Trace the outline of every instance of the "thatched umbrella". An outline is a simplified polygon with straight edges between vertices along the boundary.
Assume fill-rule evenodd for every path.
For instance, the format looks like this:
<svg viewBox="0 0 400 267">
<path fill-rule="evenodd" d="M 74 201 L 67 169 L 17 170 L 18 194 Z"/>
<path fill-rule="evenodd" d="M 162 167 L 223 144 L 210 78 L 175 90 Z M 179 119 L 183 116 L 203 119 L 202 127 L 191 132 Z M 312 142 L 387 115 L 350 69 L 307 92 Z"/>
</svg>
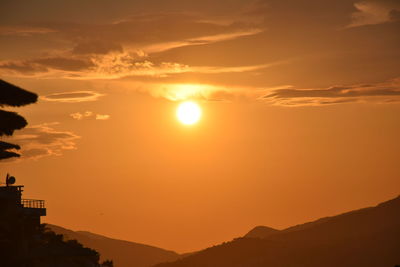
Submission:
<svg viewBox="0 0 400 267">
<path fill-rule="evenodd" d="M 0 106 L 10 106 L 17 107 L 29 104 L 34 103 L 37 101 L 38 96 L 34 93 L 25 90 L 0 79 Z"/>
<path fill-rule="evenodd" d="M 37 101 L 38 96 L 34 93 L 30 92 L 11 84 L 0 79 L 0 107 L 4 106 L 8 106 L 17 107 L 33 103 Z M 14 112 L 0 110 L 0 136 L 6 135 L 11 136 L 14 132 L 16 130 L 24 128 L 27 124 L 27 121 L 21 116 Z M 12 157 L 19 157 L 19 154 L 12 151 L 7 151 L 10 149 L 17 149 L 21 148 L 17 145 L 1 141 L 0 142 L 0 160 Z"/>
<path fill-rule="evenodd" d="M 0 141 L 0 160 L 12 157 L 19 157 L 20 155 L 12 151 L 8 151 L 6 150 L 13 149 L 20 149 L 20 146 L 12 144 L 6 142 Z"/>
<path fill-rule="evenodd" d="M 5 110 L 0 110 L 0 136 L 5 135 L 11 136 L 13 134 L 14 130 L 18 130 L 23 128 L 27 125 L 27 121 L 21 116 L 14 112 L 4 111 Z"/>
<path fill-rule="evenodd" d="M 20 146 L 19 145 L 11 144 L 6 142 L 0 141 L 0 149 L 20 149 Z"/>
</svg>

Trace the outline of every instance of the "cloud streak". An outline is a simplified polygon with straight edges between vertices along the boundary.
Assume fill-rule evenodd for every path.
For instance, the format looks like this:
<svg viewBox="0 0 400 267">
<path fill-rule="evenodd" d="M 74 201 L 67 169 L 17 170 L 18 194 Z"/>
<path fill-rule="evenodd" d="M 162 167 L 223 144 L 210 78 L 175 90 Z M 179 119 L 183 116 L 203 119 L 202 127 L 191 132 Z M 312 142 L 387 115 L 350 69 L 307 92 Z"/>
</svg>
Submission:
<svg viewBox="0 0 400 267">
<path fill-rule="evenodd" d="M 264 89 L 260 89 L 240 87 L 232 87 L 218 86 L 207 84 L 155 84 L 150 89 L 146 87 L 138 90 L 141 91 L 149 92 L 152 96 L 165 98 L 172 101 L 179 101 L 191 99 L 195 100 L 208 101 L 228 101 L 243 100 L 254 101 L 258 98 L 265 94 L 266 90 Z"/>
<path fill-rule="evenodd" d="M 79 120 L 91 118 L 97 120 L 106 120 L 110 119 L 111 116 L 106 114 L 96 114 L 90 111 L 85 111 L 87 112 L 78 112 L 70 114 L 71 117 L 76 120 Z"/>
<path fill-rule="evenodd" d="M 136 15 L 112 23 L 100 24 L 83 24 L 65 23 L 33 25 L 29 28 L 21 26 L 8 26 L 3 29 L 3 33 L 22 32 L 40 32 L 53 34 L 54 41 L 65 43 L 67 47 L 54 50 L 39 57 L 21 60 L 5 60 L 0 62 L 0 70 L 6 75 L 19 77 L 85 79 L 116 79 L 128 76 L 142 76 L 163 77 L 177 73 L 184 73 L 205 70 L 207 66 L 203 68 L 194 67 L 190 68 L 187 64 L 172 61 L 160 62 L 156 59 L 152 58 L 154 54 L 181 47 L 206 45 L 259 34 L 265 30 L 255 24 L 242 21 L 238 18 L 227 23 L 214 22 L 197 15 L 181 13 L 161 13 Z M 98 36 L 103 36 L 100 40 Z"/>
<path fill-rule="evenodd" d="M 0 35 L 7 36 L 31 36 L 37 34 L 45 34 L 58 32 L 56 30 L 49 28 L 44 27 L 26 26 L 0 26 Z"/>
<path fill-rule="evenodd" d="M 110 115 L 104 114 L 96 114 L 95 119 L 98 120 L 106 120 L 110 119 Z"/>
<path fill-rule="evenodd" d="M 365 85 L 339 86 L 335 86 L 327 88 L 308 89 L 286 88 L 273 90 L 273 92 L 266 95 L 262 98 L 276 105 L 287 106 L 307 106 L 328 105 L 353 102 L 364 102 L 387 103 L 400 100 L 400 77 L 389 82 Z"/>
<path fill-rule="evenodd" d="M 41 96 L 41 99 L 46 101 L 53 102 L 72 103 L 76 103 L 94 101 L 96 101 L 101 97 L 105 95 L 94 91 L 76 91 L 74 92 L 68 92 L 56 93 L 44 96 Z"/>
<path fill-rule="evenodd" d="M 258 34 L 264 31 L 263 29 L 255 28 L 254 29 L 250 29 L 242 31 L 232 32 L 228 33 L 224 33 L 199 37 L 189 39 L 180 41 L 161 43 L 150 45 L 142 48 L 147 53 L 155 53 L 162 52 L 173 49 L 187 46 L 200 45 L 210 44 L 223 41 L 232 40 L 239 38 Z"/>
<path fill-rule="evenodd" d="M 42 124 L 28 127 L 20 131 L 13 137 L 11 139 L 15 142 L 21 145 L 21 159 L 38 159 L 47 156 L 61 156 L 65 150 L 73 150 L 77 149 L 76 145 L 76 141 L 81 137 L 69 131 L 62 131 L 52 128 L 59 123 L 51 123 L 49 124 Z"/>
<path fill-rule="evenodd" d="M 77 59 L 69 58 L 64 60 L 60 57 L 43 59 L 37 59 L 29 61 L 17 61 L 0 63 L 0 69 L 8 70 L 13 74 L 17 76 L 21 74 L 38 78 L 46 78 L 50 77 L 55 78 L 82 79 L 118 79 L 131 76 L 158 77 L 166 77 L 174 74 L 191 73 L 208 74 L 249 72 L 258 70 L 284 63 L 284 61 L 275 62 L 264 64 L 248 66 L 190 66 L 185 64 L 174 62 L 164 62 L 156 63 L 142 55 L 136 53 L 122 52 L 113 52 L 103 55 L 90 55 L 85 59 Z M 66 97 L 62 97 L 62 94 L 56 94 L 43 97 L 44 100 L 65 102 L 74 101 Z M 81 98 L 85 101 L 86 98 Z"/>
<path fill-rule="evenodd" d="M 400 12 L 400 3 L 397 1 L 386 0 L 382 1 L 363 1 L 355 3 L 354 7 L 358 10 L 352 14 L 352 22 L 347 27 L 356 27 L 368 25 L 372 25 L 385 23 L 396 20 L 394 16 L 393 17 L 393 12 Z"/>
</svg>

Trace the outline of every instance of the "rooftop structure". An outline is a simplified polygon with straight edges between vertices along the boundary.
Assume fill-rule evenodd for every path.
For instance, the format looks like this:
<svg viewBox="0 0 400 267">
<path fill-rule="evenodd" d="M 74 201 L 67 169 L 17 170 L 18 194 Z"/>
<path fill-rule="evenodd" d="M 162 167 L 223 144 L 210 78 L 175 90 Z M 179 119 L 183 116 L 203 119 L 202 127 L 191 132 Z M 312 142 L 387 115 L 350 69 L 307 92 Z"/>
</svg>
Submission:
<svg viewBox="0 0 400 267">
<path fill-rule="evenodd" d="M 31 244 L 32 244 L 39 239 L 40 227 L 40 217 L 46 215 L 45 200 L 23 199 L 22 196 L 24 185 L 14 185 L 16 181 L 15 177 L 11 176 L 7 174 L 5 184 L 0 186 L 0 247 L 2 251 L 14 258 L 22 257 L 28 254 Z"/>
<path fill-rule="evenodd" d="M 40 217 L 46 215 L 45 203 L 44 200 L 22 199 L 23 185 L 14 185 L 15 181 L 16 181 L 14 177 L 7 174 L 5 186 L 0 186 L 0 205 L 1 213 L 8 212 L 26 216 L 35 217 L 40 225 Z"/>
</svg>

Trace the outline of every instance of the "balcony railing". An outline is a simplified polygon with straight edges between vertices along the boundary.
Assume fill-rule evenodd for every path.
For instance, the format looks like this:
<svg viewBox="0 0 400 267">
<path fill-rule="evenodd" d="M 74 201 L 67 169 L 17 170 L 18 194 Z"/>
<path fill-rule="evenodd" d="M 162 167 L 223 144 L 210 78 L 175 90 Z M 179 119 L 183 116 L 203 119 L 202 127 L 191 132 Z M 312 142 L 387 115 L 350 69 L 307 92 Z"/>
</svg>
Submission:
<svg viewBox="0 0 400 267">
<path fill-rule="evenodd" d="M 44 209 L 45 207 L 45 201 L 43 200 L 25 199 L 23 199 L 22 198 L 21 203 L 24 208 L 37 208 Z"/>
</svg>

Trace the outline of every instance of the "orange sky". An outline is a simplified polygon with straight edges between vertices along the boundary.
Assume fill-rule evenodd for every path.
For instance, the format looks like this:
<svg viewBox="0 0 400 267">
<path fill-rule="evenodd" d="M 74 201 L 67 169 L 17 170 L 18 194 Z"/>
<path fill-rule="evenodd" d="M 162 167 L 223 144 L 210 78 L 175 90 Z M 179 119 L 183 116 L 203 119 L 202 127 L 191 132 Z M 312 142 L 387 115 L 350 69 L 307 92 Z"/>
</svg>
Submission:
<svg viewBox="0 0 400 267">
<path fill-rule="evenodd" d="M 378 203 L 398 195 L 400 186 L 400 141 L 400 64 L 399 5 L 397 1 L 355 1 L 343 0 L 327 2 L 313 0 L 289 1 L 247 1 L 243 0 L 215 1 L 67 1 L 7 1 L 0 2 L 0 78 L 40 94 L 39 103 L 16 110 L 27 118 L 30 126 L 13 136 L 23 147 L 21 160 L 0 163 L 0 175 L 11 172 L 26 188 L 25 198 L 46 199 L 48 214 L 44 221 L 76 230 L 86 230 L 112 237 L 149 244 L 181 252 L 197 250 L 240 236 L 256 225 L 282 228 L 318 218 Z M 188 127 L 177 122 L 175 112 L 178 104 L 185 100 L 196 100 L 204 111 L 200 123 Z"/>
</svg>

